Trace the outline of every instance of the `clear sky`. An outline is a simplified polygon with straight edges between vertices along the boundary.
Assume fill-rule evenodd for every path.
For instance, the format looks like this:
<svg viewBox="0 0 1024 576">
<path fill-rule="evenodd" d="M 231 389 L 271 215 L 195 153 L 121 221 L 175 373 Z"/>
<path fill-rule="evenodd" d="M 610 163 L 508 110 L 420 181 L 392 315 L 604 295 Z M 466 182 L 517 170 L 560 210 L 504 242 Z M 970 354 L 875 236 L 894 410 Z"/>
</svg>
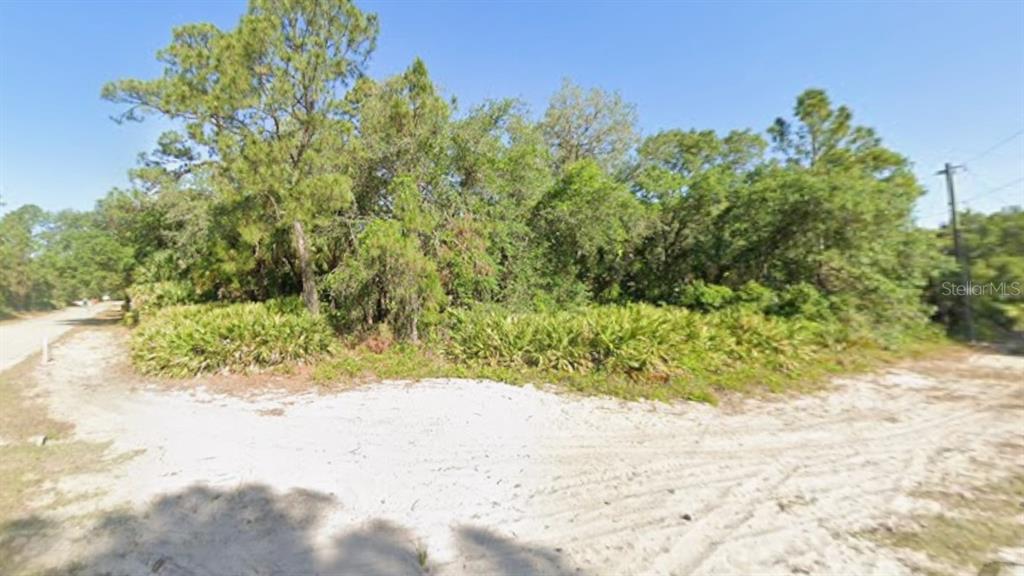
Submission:
<svg viewBox="0 0 1024 576">
<path fill-rule="evenodd" d="M 361 2 L 361 8 L 379 13 L 382 32 L 368 74 L 381 78 L 401 71 L 416 55 L 424 59 L 435 81 L 465 109 L 489 97 L 520 96 L 539 115 L 563 77 L 617 91 L 637 105 L 645 134 L 668 128 L 765 129 L 776 116 L 790 113 L 796 94 L 808 87 L 824 87 L 836 102 L 851 105 L 857 121 L 875 127 L 888 145 L 910 157 L 928 193 L 918 204 L 919 222 L 934 226 L 947 218 L 942 179 L 933 174 L 946 161 L 968 164 L 968 172 L 958 176 L 958 193 L 971 208 L 987 211 L 1024 200 L 1024 1 L 1003 2 L 861 3 L 835 1 L 770 3 L 626 2 Z M 244 8 L 244 2 L 154 1 L 0 2 L 0 191 L 5 211 L 30 202 L 48 209 L 88 209 L 112 187 L 126 184 L 125 172 L 165 127 L 158 121 L 119 125 L 108 119 L 118 108 L 98 98 L 103 82 L 123 77 L 152 77 L 161 72 L 153 54 L 168 42 L 172 25 L 204 20 L 231 28 Z"/>
</svg>

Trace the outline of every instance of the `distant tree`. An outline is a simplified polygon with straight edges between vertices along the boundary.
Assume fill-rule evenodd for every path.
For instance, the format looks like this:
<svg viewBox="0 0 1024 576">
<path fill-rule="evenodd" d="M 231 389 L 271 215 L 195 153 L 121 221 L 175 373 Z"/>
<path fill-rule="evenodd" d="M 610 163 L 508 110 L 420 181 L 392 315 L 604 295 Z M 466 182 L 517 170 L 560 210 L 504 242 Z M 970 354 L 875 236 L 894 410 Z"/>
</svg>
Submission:
<svg viewBox="0 0 1024 576">
<path fill-rule="evenodd" d="M 1012 334 L 1024 331 L 1024 211 L 1017 205 L 989 214 L 967 212 L 960 215 L 960 225 L 963 242 L 968 251 L 972 280 L 976 292 L 970 296 L 978 333 L 985 339 L 1003 339 Z M 963 333 L 965 327 L 959 324 L 959 316 L 953 313 L 962 303 L 962 296 L 951 291 L 950 287 L 961 284 L 958 268 L 951 266 L 934 282 L 929 294 L 931 302 L 937 305 L 940 313 L 953 324 L 954 333 Z M 952 262 L 953 255 L 949 228 L 942 228 L 934 238 Z"/>
<path fill-rule="evenodd" d="M 636 107 L 624 101 L 618 93 L 609 93 L 596 88 L 586 90 L 567 79 L 563 81 L 561 89 L 552 97 L 542 123 L 542 128 L 558 166 L 563 168 L 579 160 L 590 159 L 595 161 L 605 170 L 613 173 L 624 167 L 627 157 L 639 140 Z"/>
<path fill-rule="evenodd" d="M 290 229 L 304 301 L 312 313 L 320 311 L 311 244 L 305 229 L 345 206 L 350 200 L 350 182 L 342 171 L 342 143 L 349 124 L 341 98 L 344 89 L 359 75 L 375 44 L 378 29 L 376 16 L 364 14 L 347 0 L 253 0 L 235 29 L 225 32 L 210 24 L 190 24 L 175 29 L 172 43 L 157 55 L 165 67 L 162 77 L 152 80 L 121 80 L 104 86 L 103 97 L 130 106 L 120 118 L 133 121 L 154 112 L 184 123 L 184 141 L 200 149 L 215 166 L 212 182 L 221 194 L 234 195 L 257 214 Z"/>
<path fill-rule="evenodd" d="M 37 233 L 47 222 L 47 214 L 36 205 L 25 205 L 4 215 L 0 220 L 0 308 L 27 309 L 41 304 L 49 298 L 48 289 L 33 259 L 41 248 Z"/>
<path fill-rule="evenodd" d="M 128 275 L 134 263 L 133 245 L 120 242 L 104 225 L 96 212 L 61 211 L 53 216 L 50 224 L 41 235 L 43 247 L 37 259 L 38 266 L 52 283 L 52 298 L 57 302 L 67 302 L 83 298 L 97 298 L 109 294 L 115 295 L 123 291 L 127 284 Z"/>
<path fill-rule="evenodd" d="M 106 226 L 97 212 L 65 211 L 50 215 L 35 205 L 27 205 L 0 217 L 0 307 L 26 310 L 60 305 L 82 298 L 97 298 L 107 294 L 117 294 L 127 286 L 129 272 L 135 264 L 133 245 L 119 240 Z"/>
</svg>

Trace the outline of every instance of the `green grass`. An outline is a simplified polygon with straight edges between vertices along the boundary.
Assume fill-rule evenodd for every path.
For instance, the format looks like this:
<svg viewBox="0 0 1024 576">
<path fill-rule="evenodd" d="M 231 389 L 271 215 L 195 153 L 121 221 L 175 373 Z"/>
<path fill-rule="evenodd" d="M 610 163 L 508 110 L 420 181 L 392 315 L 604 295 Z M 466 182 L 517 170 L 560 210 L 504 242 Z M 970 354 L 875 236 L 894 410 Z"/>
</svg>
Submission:
<svg viewBox="0 0 1024 576">
<path fill-rule="evenodd" d="M 325 318 L 310 316 L 295 299 L 259 303 L 186 305 L 165 308 L 144 319 L 132 335 L 132 359 L 138 369 L 147 374 L 181 377 L 220 371 L 246 372 L 312 360 L 331 349 L 336 339 Z"/>
<path fill-rule="evenodd" d="M 384 379 L 416 379 L 434 377 L 464 377 L 467 373 L 464 368 L 454 365 L 424 348 L 411 345 L 394 345 L 383 351 L 375 352 L 364 346 L 358 346 L 340 350 L 316 365 L 313 372 L 314 381 L 326 383 L 341 380 Z"/>
</svg>

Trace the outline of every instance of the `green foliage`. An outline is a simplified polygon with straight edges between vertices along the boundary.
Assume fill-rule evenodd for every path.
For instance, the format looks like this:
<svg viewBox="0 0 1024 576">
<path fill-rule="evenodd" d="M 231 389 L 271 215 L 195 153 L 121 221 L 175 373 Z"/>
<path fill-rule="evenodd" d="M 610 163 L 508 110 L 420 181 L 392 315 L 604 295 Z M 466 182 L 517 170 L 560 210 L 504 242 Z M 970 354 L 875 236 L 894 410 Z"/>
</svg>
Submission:
<svg viewBox="0 0 1024 576">
<path fill-rule="evenodd" d="M 41 266 L 54 276 L 52 298 L 58 302 L 67 302 L 82 298 L 98 298 L 104 295 L 118 296 L 122 291 L 134 260 L 133 248 L 118 241 L 103 225 L 96 213 L 64 211 L 56 214 L 44 234 L 45 249 L 38 259 Z"/>
<path fill-rule="evenodd" d="M 697 296 L 678 292 L 701 282 L 737 289 L 751 281 L 781 293 L 792 286 L 808 285 L 827 298 L 830 307 L 866 332 L 923 324 L 931 311 L 922 303 L 921 292 L 942 264 L 941 257 L 912 226 L 910 219 L 913 202 L 921 193 L 906 159 L 883 147 L 879 138 L 870 129 L 853 125 L 851 111 L 844 107 L 833 108 L 825 93 L 812 89 L 799 96 L 793 121 L 779 120 L 769 131 L 779 157 L 765 156 L 764 140 L 748 132 L 734 132 L 721 138 L 710 132 L 666 131 L 647 140 L 640 146 L 640 161 L 635 180 L 640 196 L 651 199 L 655 222 L 642 244 L 630 283 L 635 297 L 651 301 L 678 302 Z"/>
<path fill-rule="evenodd" d="M 978 337 L 987 340 L 1002 340 L 1024 330 L 1024 211 L 1017 207 L 987 215 L 970 212 L 960 215 L 961 236 L 969 257 L 972 286 L 968 297 L 973 310 Z M 962 308 L 962 283 L 958 268 L 952 266 L 952 244 L 949 229 L 943 229 L 933 238 L 929 239 L 943 247 L 949 255 L 949 262 L 931 288 L 929 298 L 937 307 L 939 316 L 950 323 L 955 334 L 964 334 L 964 327 L 959 313 Z"/>
<path fill-rule="evenodd" d="M 618 182 L 603 172 L 594 161 L 586 160 L 567 167 L 564 174 L 546 196 L 540 200 L 534 216 L 538 228 L 548 243 L 547 249 L 551 260 L 551 273 L 554 278 L 575 277 L 599 300 L 612 300 L 618 296 L 620 280 L 625 270 L 627 256 L 635 239 L 642 231 L 642 206 L 624 184 Z"/>
<path fill-rule="evenodd" d="M 465 377 L 468 373 L 463 369 L 447 362 L 444 358 L 432 353 L 427 348 L 406 344 L 400 344 L 383 350 L 375 351 L 363 346 L 359 346 L 340 350 L 329 358 L 317 364 L 313 374 L 314 381 L 324 384 L 345 380 L 349 381 L 369 378 L 386 379 L 412 379 L 438 377 Z"/>
<path fill-rule="evenodd" d="M 183 25 L 174 30 L 172 43 L 158 54 L 165 67 L 162 77 L 152 80 L 126 79 L 103 86 L 103 97 L 129 107 L 120 118 L 135 121 L 150 112 L 184 123 L 184 131 L 166 144 L 183 175 L 191 172 L 194 164 L 213 167 L 209 184 L 224 203 L 244 209 L 235 225 L 237 245 L 258 252 L 260 245 L 272 241 L 293 248 L 287 254 L 309 309 L 318 312 L 313 259 L 305 228 L 324 224 L 324 218 L 338 212 L 351 202 L 350 182 L 341 163 L 344 136 L 352 126 L 344 116 L 340 94 L 361 72 L 375 45 L 378 27 L 375 16 L 365 14 L 346 0 L 323 2 L 313 0 L 275 1 L 253 0 L 234 30 L 224 31 L 209 23 Z M 182 164 L 182 152 L 203 148 L 212 162 L 190 157 Z M 223 263 L 249 255 L 229 252 Z M 259 265 L 253 261 L 241 271 L 248 274 Z"/>
<path fill-rule="evenodd" d="M 38 206 L 26 205 L 4 215 L 0 220 L 0 310 L 28 309 L 49 305 L 51 286 L 46 275 L 41 272 L 32 257 L 39 249 L 41 242 L 37 231 L 45 223 L 46 215 Z"/>
<path fill-rule="evenodd" d="M 120 80 L 104 87 L 103 97 L 124 105 L 123 121 L 156 113 L 174 124 L 130 173 L 131 187 L 112 191 L 91 213 L 50 215 L 28 206 L 0 219 L 0 308 L 20 308 L 121 289 L 132 284 L 133 314 L 143 318 L 137 338 L 159 338 L 171 372 L 257 366 L 278 352 L 240 352 L 236 361 L 212 340 L 220 329 L 167 305 L 200 301 L 261 301 L 299 294 L 314 315 L 324 300 L 337 327 L 359 335 L 388 329 L 400 340 L 431 339 L 450 359 L 490 370 L 571 374 L 579 387 L 626 394 L 706 396 L 711 388 L 745 370 L 785 379 L 797 365 L 845 346 L 898 346 L 923 333 L 929 315 L 949 318 L 950 299 L 934 295 L 950 264 L 933 235 L 914 228 L 910 212 L 921 190 L 906 158 L 887 148 L 871 128 L 855 124 L 852 111 L 816 88 L 798 95 L 790 118 L 779 118 L 766 132 L 669 129 L 639 140 L 636 109 L 617 94 L 565 82 L 538 119 L 518 100 L 494 100 L 464 112 L 432 82 L 425 63 L 417 58 L 399 75 L 377 80 L 364 75 L 377 40 L 377 20 L 347 0 L 253 0 L 233 29 L 203 23 L 180 26 L 158 58 L 164 73 L 153 80 Z M 977 223 L 977 278 L 1020 279 L 1018 218 Z M 978 311 L 994 330 L 1020 329 L 1020 298 L 1002 296 L 978 302 Z M 146 318 L 149 310 L 180 325 L 167 337 Z M 277 314 L 261 304 L 254 324 Z M 242 335 L 244 319 L 220 318 Z M 204 306 L 213 316 L 244 308 Z M 503 312 L 483 312 L 481 303 Z"/>
<path fill-rule="evenodd" d="M 258 370 L 288 363 L 308 361 L 328 351 L 335 341 L 332 330 L 324 318 L 310 315 L 296 298 L 266 302 L 224 305 L 210 304 L 175 306 L 163 309 L 143 319 L 132 335 L 132 358 L 137 368 L 148 374 L 181 377 L 226 370 L 235 371 Z"/>
<path fill-rule="evenodd" d="M 118 240 L 105 226 L 100 215 L 95 212 L 63 211 L 55 214 L 47 213 L 32 205 L 27 205 L 0 217 L 0 310 L 6 308 L 22 310 L 60 306 L 77 299 L 98 298 L 105 295 L 117 296 L 123 289 L 134 262 L 133 247 Z"/>
<path fill-rule="evenodd" d="M 417 341 L 421 324 L 428 324 L 435 320 L 444 298 L 438 274 L 433 262 L 425 257 L 419 250 L 415 239 L 404 234 L 399 223 L 393 220 L 378 220 L 371 223 L 359 238 L 358 249 L 347 265 L 337 269 L 324 281 L 338 310 L 343 325 L 351 326 L 363 323 L 368 326 L 383 322 L 393 326 L 400 336 Z"/>
<path fill-rule="evenodd" d="M 687 308 L 702 311 L 713 311 L 732 306 L 736 301 L 736 295 L 733 290 L 726 286 L 716 285 L 709 285 L 699 280 L 684 286 L 679 289 L 675 302 Z"/>
<path fill-rule="evenodd" d="M 638 141 L 637 114 L 634 105 L 625 102 L 618 93 L 608 93 L 596 88 L 585 90 L 566 78 L 558 92 L 554 94 L 545 113 L 542 128 L 558 166 L 563 167 L 584 159 L 592 159 L 604 169 L 613 172 L 624 167 L 628 155 Z"/>
<path fill-rule="evenodd" d="M 748 378 L 772 387 L 797 378 L 799 369 L 812 369 L 837 361 L 837 355 L 848 343 L 834 337 L 842 332 L 833 324 L 796 317 L 788 318 L 767 315 L 740 305 L 710 313 L 696 313 L 683 308 L 633 304 L 622 306 L 587 307 L 571 311 L 517 314 L 498 309 L 450 310 L 442 345 L 446 355 L 455 362 L 527 371 L 536 370 L 558 380 L 568 376 L 579 388 L 593 388 L 593 375 L 611 379 L 620 395 L 661 398 L 695 394 L 706 400 L 713 389 L 734 388 Z"/>
<path fill-rule="evenodd" d="M 349 158 L 348 172 L 353 176 L 357 212 L 361 215 L 386 216 L 392 215 L 399 186 L 392 185 L 403 178 L 413 184 L 417 192 L 438 202 L 448 201 L 447 160 L 450 124 L 450 109 L 434 87 L 424 63 L 417 59 L 404 73 L 380 83 L 363 77 L 348 96 L 346 104 L 358 120 L 354 137 L 347 140 L 346 153 Z"/>
<path fill-rule="evenodd" d="M 198 297 L 191 285 L 183 282 L 167 281 L 143 283 L 132 284 L 126 291 L 129 307 L 126 321 L 130 324 L 137 324 L 142 318 L 147 317 L 164 308 L 198 302 Z"/>
</svg>

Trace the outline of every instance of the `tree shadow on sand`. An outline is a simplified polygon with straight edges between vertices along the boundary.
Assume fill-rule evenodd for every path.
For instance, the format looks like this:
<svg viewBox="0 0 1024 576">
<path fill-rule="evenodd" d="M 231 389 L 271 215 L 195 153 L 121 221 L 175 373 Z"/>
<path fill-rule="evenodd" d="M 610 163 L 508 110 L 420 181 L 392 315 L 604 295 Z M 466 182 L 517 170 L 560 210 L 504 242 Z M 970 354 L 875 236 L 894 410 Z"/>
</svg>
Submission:
<svg viewBox="0 0 1024 576">
<path fill-rule="evenodd" d="M 533 546 L 527 546 L 483 528 L 468 526 L 464 526 L 457 530 L 456 535 L 460 554 L 464 560 L 464 564 L 459 567 L 462 573 L 470 574 L 521 575 L 533 575 L 566 576 L 572 574 L 583 574 L 580 570 L 571 566 L 561 554 L 559 549 L 551 550 Z"/>
<path fill-rule="evenodd" d="M 54 575 L 107 575 L 205 576 L 226 574 L 329 575 L 474 574 L 514 575 L 529 574 L 567 575 L 579 573 L 562 562 L 559 553 L 521 544 L 477 527 L 461 527 L 454 533 L 463 563 L 433 567 L 419 549 L 415 535 L 405 528 L 380 519 L 334 537 L 318 535 L 316 530 L 337 501 L 325 494 L 298 489 L 281 496 L 262 485 L 250 485 L 231 490 L 219 490 L 197 486 L 158 499 L 144 511 L 109 513 L 87 537 L 89 553 L 48 574 Z M 42 531 L 45 521 L 34 519 L 16 521 L 0 527 L 0 542 L 9 541 L 25 534 L 26 526 Z M 48 553 L 37 546 L 24 549 L 34 555 Z"/>
<path fill-rule="evenodd" d="M 77 327 L 83 326 L 88 327 L 109 326 L 121 323 L 121 315 L 119 314 L 113 316 L 108 314 L 87 318 L 67 319 L 61 320 L 56 323 L 63 325 Z"/>
</svg>

